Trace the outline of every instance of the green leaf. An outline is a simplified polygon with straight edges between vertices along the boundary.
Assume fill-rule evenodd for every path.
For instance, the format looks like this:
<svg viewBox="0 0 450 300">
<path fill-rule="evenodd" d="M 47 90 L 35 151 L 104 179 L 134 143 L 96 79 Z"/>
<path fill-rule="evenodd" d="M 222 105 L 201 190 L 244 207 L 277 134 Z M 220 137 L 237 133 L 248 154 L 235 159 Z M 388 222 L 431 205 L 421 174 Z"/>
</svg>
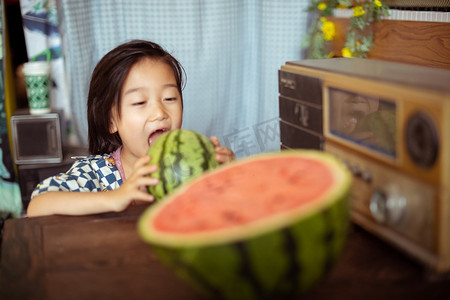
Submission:
<svg viewBox="0 0 450 300">
<path fill-rule="evenodd" d="M 339 4 L 341 4 L 347 7 L 350 7 L 353 1 L 351 0 L 339 0 L 338 3 Z"/>
</svg>

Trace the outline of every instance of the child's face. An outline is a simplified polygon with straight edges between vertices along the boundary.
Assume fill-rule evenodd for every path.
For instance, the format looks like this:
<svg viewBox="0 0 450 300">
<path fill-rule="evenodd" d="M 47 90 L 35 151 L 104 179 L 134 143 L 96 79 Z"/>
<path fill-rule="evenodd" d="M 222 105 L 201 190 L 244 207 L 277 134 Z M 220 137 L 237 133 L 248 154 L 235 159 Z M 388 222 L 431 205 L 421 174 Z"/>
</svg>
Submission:
<svg viewBox="0 0 450 300">
<path fill-rule="evenodd" d="M 178 90 L 175 77 L 171 67 L 164 62 L 148 59 L 144 59 L 132 66 L 122 88 L 121 97 L 121 114 L 119 118 L 113 109 L 113 118 L 111 126 L 111 132 L 118 132 L 123 144 L 122 152 L 123 158 L 127 158 L 133 160 L 146 155 L 149 147 L 163 132 L 175 129 L 181 128 L 182 120 L 182 101 L 181 96 Z"/>
</svg>

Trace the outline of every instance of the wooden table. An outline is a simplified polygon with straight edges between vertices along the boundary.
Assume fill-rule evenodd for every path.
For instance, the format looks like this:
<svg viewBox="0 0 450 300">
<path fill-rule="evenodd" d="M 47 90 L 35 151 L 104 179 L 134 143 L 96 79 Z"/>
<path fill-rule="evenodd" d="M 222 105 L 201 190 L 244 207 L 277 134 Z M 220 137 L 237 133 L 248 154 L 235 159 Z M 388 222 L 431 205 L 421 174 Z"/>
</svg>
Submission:
<svg viewBox="0 0 450 300">
<path fill-rule="evenodd" d="M 136 205 L 121 213 L 110 213 L 81 217 L 54 216 L 8 220 L 5 225 L 1 256 L 0 275 L 0 299 L 74 299 L 79 300 L 98 299 L 164 299 L 206 299 L 180 280 L 155 258 L 149 247 L 142 242 L 136 231 L 136 221 L 146 206 Z M 427 276 L 421 266 L 390 246 L 356 226 L 352 226 L 347 245 L 339 262 L 322 282 L 301 299 L 450 299 L 450 279 L 444 275 L 437 278 Z"/>
</svg>

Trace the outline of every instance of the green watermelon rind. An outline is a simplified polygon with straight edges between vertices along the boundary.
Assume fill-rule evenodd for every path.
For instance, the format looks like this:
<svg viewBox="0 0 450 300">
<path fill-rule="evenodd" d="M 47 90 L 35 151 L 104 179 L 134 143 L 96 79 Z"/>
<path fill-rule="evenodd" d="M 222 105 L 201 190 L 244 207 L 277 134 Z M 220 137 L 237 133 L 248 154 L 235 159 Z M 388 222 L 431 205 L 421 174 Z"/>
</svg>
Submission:
<svg viewBox="0 0 450 300">
<path fill-rule="evenodd" d="M 202 174 L 206 170 L 212 169 L 217 167 L 218 163 L 215 158 L 214 144 L 205 136 L 192 130 L 184 129 L 178 129 L 166 132 L 157 139 L 148 150 L 148 154 L 151 158 L 149 164 L 154 164 L 158 165 L 158 169 L 149 176 L 160 179 L 157 185 L 148 187 L 148 191 L 158 200 L 164 198 L 178 188 Z"/>
<path fill-rule="evenodd" d="M 230 228 L 209 232 L 190 234 L 183 233 L 179 234 L 175 233 L 161 233 L 151 227 L 149 223 L 145 221 L 153 218 L 165 205 L 161 203 L 156 203 L 146 210 L 141 217 L 138 225 L 138 229 L 143 240 L 148 243 L 155 244 L 159 244 L 174 247 L 196 247 L 199 245 L 206 245 L 226 243 L 259 235 L 267 231 L 269 231 L 289 225 L 293 219 L 305 218 L 309 215 L 313 215 L 317 212 L 348 193 L 352 182 L 352 176 L 342 163 L 333 156 L 329 154 L 312 150 L 286 150 L 281 152 L 269 153 L 257 155 L 230 163 L 219 168 L 205 171 L 203 175 L 192 180 L 186 185 L 180 187 L 165 200 L 167 200 L 183 193 L 183 189 L 188 189 L 190 185 L 200 181 L 206 176 L 232 168 L 239 164 L 244 164 L 253 160 L 270 159 L 273 157 L 288 156 L 300 156 L 304 158 L 311 158 L 316 159 L 330 166 L 334 173 L 335 183 L 331 188 L 318 199 L 313 202 L 303 205 L 297 209 L 279 213 L 270 217 L 234 228 Z"/>
<path fill-rule="evenodd" d="M 199 291 L 211 296 L 215 299 L 285 299 L 305 292 L 318 283 L 339 258 L 345 244 L 349 223 L 349 199 L 352 177 L 343 165 L 329 154 L 314 151 L 294 150 L 280 153 L 259 155 L 230 164 L 220 169 L 212 170 L 191 182 L 193 184 L 209 174 L 256 159 L 269 159 L 274 156 L 289 155 L 316 158 L 330 166 L 335 176 L 336 182 L 325 195 L 316 200 L 314 205 L 310 205 L 255 222 L 250 225 L 239 226 L 238 230 L 231 229 L 214 231 L 210 234 L 159 234 L 154 230 L 149 230 L 149 221 L 166 205 L 171 202 L 170 198 L 183 193 L 189 186 L 183 187 L 165 201 L 148 208 L 138 221 L 138 230 L 142 239 L 151 245 L 157 256 L 175 271 L 178 276 L 186 280 Z"/>
<path fill-rule="evenodd" d="M 294 295 L 304 293 L 318 283 L 336 262 L 340 256 L 345 243 L 348 230 L 349 219 L 346 194 L 343 197 L 324 210 L 318 215 L 312 215 L 298 221 L 284 228 L 253 237 L 243 242 L 235 242 L 202 247 L 175 248 L 156 245 L 152 246 L 157 256 L 174 270 L 177 275 L 187 281 L 199 291 L 212 296 L 216 299 L 271 299 L 275 297 L 287 298 Z M 242 273 L 242 265 L 248 265 L 242 277 L 235 275 Z M 285 236 L 290 236 L 290 241 L 294 246 L 285 242 Z M 274 255 L 274 253 L 285 253 L 285 255 Z M 247 277 L 254 278 L 250 282 Z"/>
</svg>

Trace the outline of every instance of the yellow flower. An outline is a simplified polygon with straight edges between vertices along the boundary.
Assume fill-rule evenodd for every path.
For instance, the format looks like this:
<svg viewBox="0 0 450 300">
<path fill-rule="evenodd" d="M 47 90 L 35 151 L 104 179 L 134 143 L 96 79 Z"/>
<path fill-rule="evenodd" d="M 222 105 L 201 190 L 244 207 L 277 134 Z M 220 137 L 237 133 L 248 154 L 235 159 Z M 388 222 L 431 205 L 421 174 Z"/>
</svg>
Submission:
<svg viewBox="0 0 450 300">
<path fill-rule="evenodd" d="M 382 6 L 382 4 L 380 0 L 375 0 L 374 3 L 375 7 L 379 7 L 378 8 Z"/>
<path fill-rule="evenodd" d="M 351 48 L 346 48 L 348 47 L 342 49 L 342 56 L 345 57 L 353 57 L 353 55 L 350 49 Z"/>
<path fill-rule="evenodd" d="M 357 7 L 353 7 L 353 15 L 354 17 L 358 17 L 364 15 L 365 13 L 365 12 L 362 6 L 355 6 Z"/>
<path fill-rule="evenodd" d="M 327 7 L 328 6 L 324 3 L 319 3 L 317 7 L 318 7 L 318 9 L 322 11 L 326 9 Z"/>
<path fill-rule="evenodd" d="M 324 35 L 324 39 L 328 41 L 332 40 L 334 38 L 335 34 L 335 25 L 333 22 L 325 20 L 323 23 L 321 28 Z"/>
</svg>

